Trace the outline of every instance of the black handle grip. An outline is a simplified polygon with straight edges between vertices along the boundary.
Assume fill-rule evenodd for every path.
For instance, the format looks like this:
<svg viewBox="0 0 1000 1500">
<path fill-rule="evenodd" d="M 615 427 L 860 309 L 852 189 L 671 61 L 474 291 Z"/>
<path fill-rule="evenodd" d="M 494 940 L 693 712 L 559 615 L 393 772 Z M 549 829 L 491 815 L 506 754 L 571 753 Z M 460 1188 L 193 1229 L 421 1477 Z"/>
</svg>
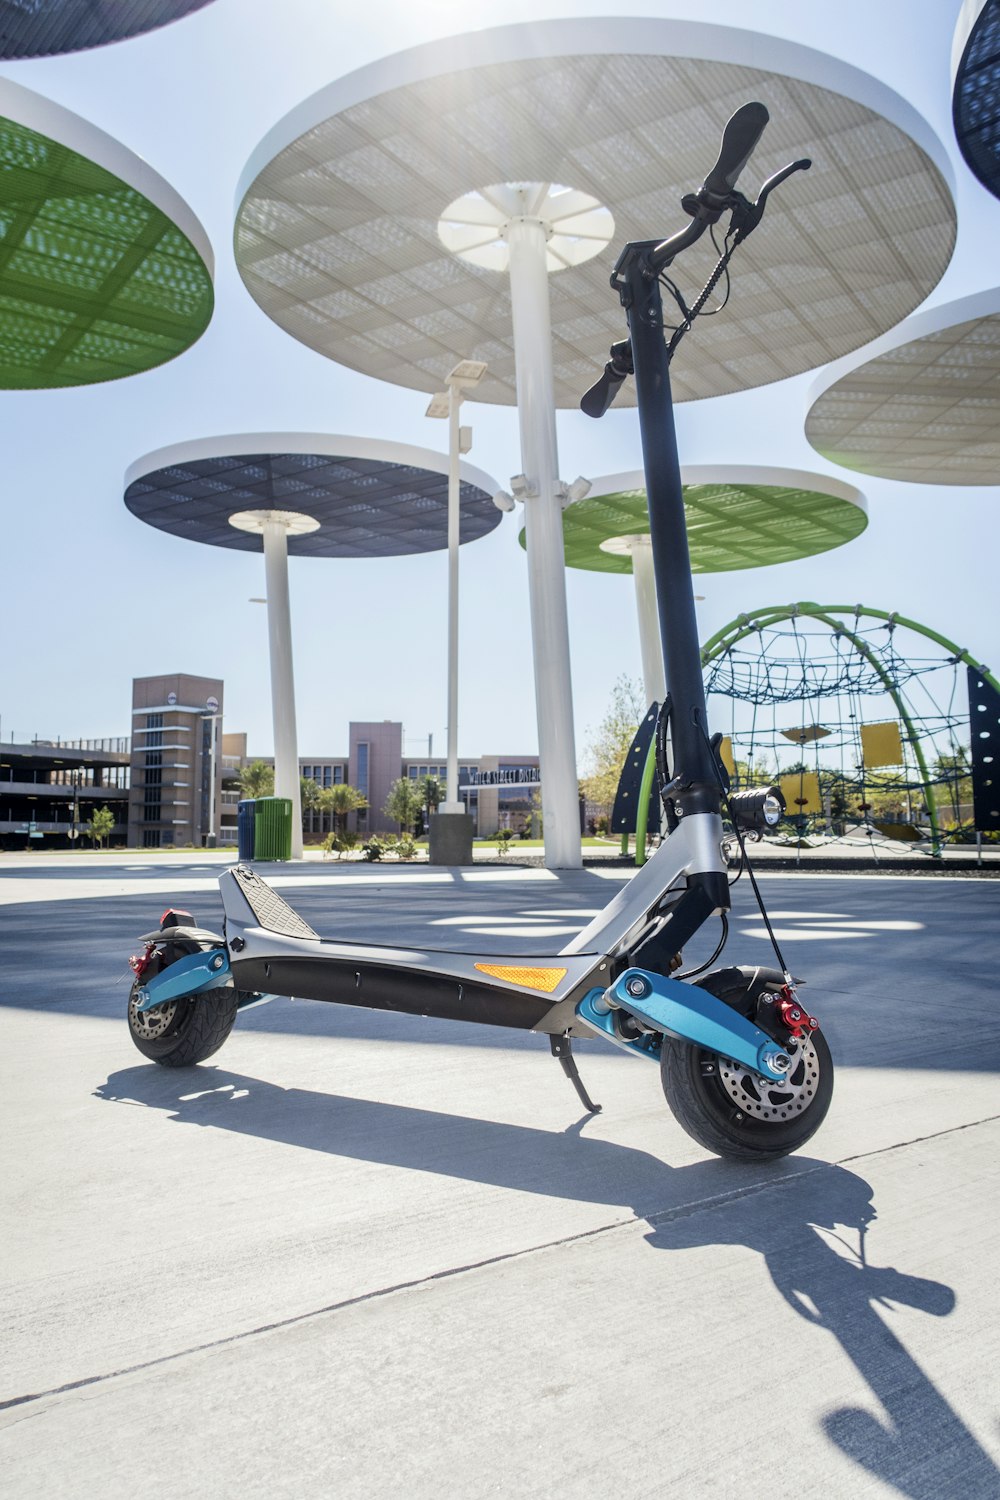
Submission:
<svg viewBox="0 0 1000 1500">
<path fill-rule="evenodd" d="M 750 102 L 740 107 L 731 117 L 724 128 L 718 161 L 706 178 L 702 192 L 710 197 L 725 198 L 734 190 L 736 182 L 757 145 L 769 120 L 768 110 L 761 102 Z"/>
<path fill-rule="evenodd" d="M 622 383 L 634 370 L 630 340 L 624 340 L 612 345 L 609 359 L 602 375 L 580 400 L 581 411 L 593 418 L 599 418 L 603 416 L 614 400 Z"/>
</svg>

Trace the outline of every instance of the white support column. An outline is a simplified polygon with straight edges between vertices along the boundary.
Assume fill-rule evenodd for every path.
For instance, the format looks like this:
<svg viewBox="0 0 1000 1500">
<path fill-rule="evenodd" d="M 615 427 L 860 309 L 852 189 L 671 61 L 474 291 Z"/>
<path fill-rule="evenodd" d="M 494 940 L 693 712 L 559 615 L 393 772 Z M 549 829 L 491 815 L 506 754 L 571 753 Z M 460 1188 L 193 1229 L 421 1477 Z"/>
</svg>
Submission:
<svg viewBox="0 0 1000 1500">
<path fill-rule="evenodd" d="M 578 868 L 582 865 L 562 522 L 562 508 L 557 494 L 558 466 L 545 228 L 538 219 L 517 217 L 507 224 L 518 408 L 523 470 L 529 481 L 537 486 L 538 496 L 525 499 L 526 542 L 543 809 L 545 860 L 547 868 Z"/>
<path fill-rule="evenodd" d="M 287 528 L 280 518 L 280 513 L 272 513 L 262 526 L 265 566 L 275 766 L 275 795 L 291 799 L 292 805 L 292 858 L 301 858 L 303 850 L 300 777 L 298 760 L 287 556 Z"/>
<path fill-rule="evenodd" d="M 629 537 L 629 548 L 632 560 L 641 653 L 643 680 L 647 707 L 653 702 L 662 703 L 666 692 L 655 580 L 652 557 L 651 538 L 647 533 Z"/>
<path fill-rule="evenodd" d="M 448 661 L 446 799 L 439 809 L 441 814 L 464 813 L 465 807 L 458 797 L 458 758 L 457 754 L 458 708 L 459 594 L 460 492 L 460 414 L 462 394 L 453 380 L 449 385 L 449 463 L 448 486 Z"/>
</svg>

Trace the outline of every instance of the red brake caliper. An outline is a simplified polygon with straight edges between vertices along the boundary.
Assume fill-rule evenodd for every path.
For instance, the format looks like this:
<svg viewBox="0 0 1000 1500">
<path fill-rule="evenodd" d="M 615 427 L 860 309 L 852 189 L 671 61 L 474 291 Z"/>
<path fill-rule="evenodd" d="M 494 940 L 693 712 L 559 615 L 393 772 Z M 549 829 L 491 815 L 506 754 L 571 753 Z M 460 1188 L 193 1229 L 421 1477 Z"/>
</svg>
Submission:
<svg viewBox="0 0 1000 1500">
<path fill-rule="evenodd" d="M 128 963 L 138 979 L 142 978 L 151 961 L 157 945 L 153 942 L 146 944 L 145 952 L 141 955 L 132 954 L 129 958 Z"/>
<path fill-rule="evenodd" d="M 785 984 L 779 992 L 777 1009 L 782 1021 L 794 1040 L 801 1041 L 820 1026 L 817 1018 L 809 1014 L 803 1009 L 790 986 Z"/>
</svg>

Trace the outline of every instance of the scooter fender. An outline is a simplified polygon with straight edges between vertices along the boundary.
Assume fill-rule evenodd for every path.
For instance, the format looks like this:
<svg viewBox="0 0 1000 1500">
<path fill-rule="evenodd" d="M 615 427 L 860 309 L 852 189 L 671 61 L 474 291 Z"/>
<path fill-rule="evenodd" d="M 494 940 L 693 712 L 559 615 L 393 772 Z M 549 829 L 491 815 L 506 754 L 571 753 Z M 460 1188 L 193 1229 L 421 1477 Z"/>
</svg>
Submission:
<svg viewBox="0 0 1000 1500">
<path fill-rule="evenodd" d="M 173 999 L 190 997 L 204 990 L 225 987 L 233 983 L 228 956 L 224 949 L 213 949 L 185 955 L 143 985 L 138 992 L 138 1011 L 143 1012 Z"/>
<path fill-rule="evenodd" d="M 630 967 L 606 990 L 592 989 L 577 1005 L 577 1015 L 584 1024 L 622 1048 L 658 1059 L 661 1050 L 659 1039 L 648 1034 L 635 1039 L 624 1037 L 615 1026 L 614 1013 L 617 1008 L 634 1017 L 639 1023 L 655 1032 L 686 1040 L 744 1065 L 771 1082 L 785 1079 L 791 1061 L 779 1044 L 745 1018 L 704 989 L 645 970 Z"/>
</svg>

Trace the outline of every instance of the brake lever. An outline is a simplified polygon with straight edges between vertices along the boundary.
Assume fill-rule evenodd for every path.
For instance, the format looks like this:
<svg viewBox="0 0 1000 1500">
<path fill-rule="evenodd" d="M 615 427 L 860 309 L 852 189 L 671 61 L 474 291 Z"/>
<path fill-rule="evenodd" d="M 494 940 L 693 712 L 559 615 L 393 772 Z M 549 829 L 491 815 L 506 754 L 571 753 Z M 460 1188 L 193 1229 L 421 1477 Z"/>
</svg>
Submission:
<svg viewBox="0 0 1000 1500">
<path fill-rule="evenodd" d="M 811 159 L 803 158 L 789 164 L 767 179 L 762 186 L 754 203 L 738 195 L 739 200 L 733 206 L 733 217 L 731 223 L 734 228 L 733 247 L 739 245 L 750 235 L 760 222 L 763 216 L 769 194 L 795 172 L 810 169 L 812 164 Z"/>
</svg>

